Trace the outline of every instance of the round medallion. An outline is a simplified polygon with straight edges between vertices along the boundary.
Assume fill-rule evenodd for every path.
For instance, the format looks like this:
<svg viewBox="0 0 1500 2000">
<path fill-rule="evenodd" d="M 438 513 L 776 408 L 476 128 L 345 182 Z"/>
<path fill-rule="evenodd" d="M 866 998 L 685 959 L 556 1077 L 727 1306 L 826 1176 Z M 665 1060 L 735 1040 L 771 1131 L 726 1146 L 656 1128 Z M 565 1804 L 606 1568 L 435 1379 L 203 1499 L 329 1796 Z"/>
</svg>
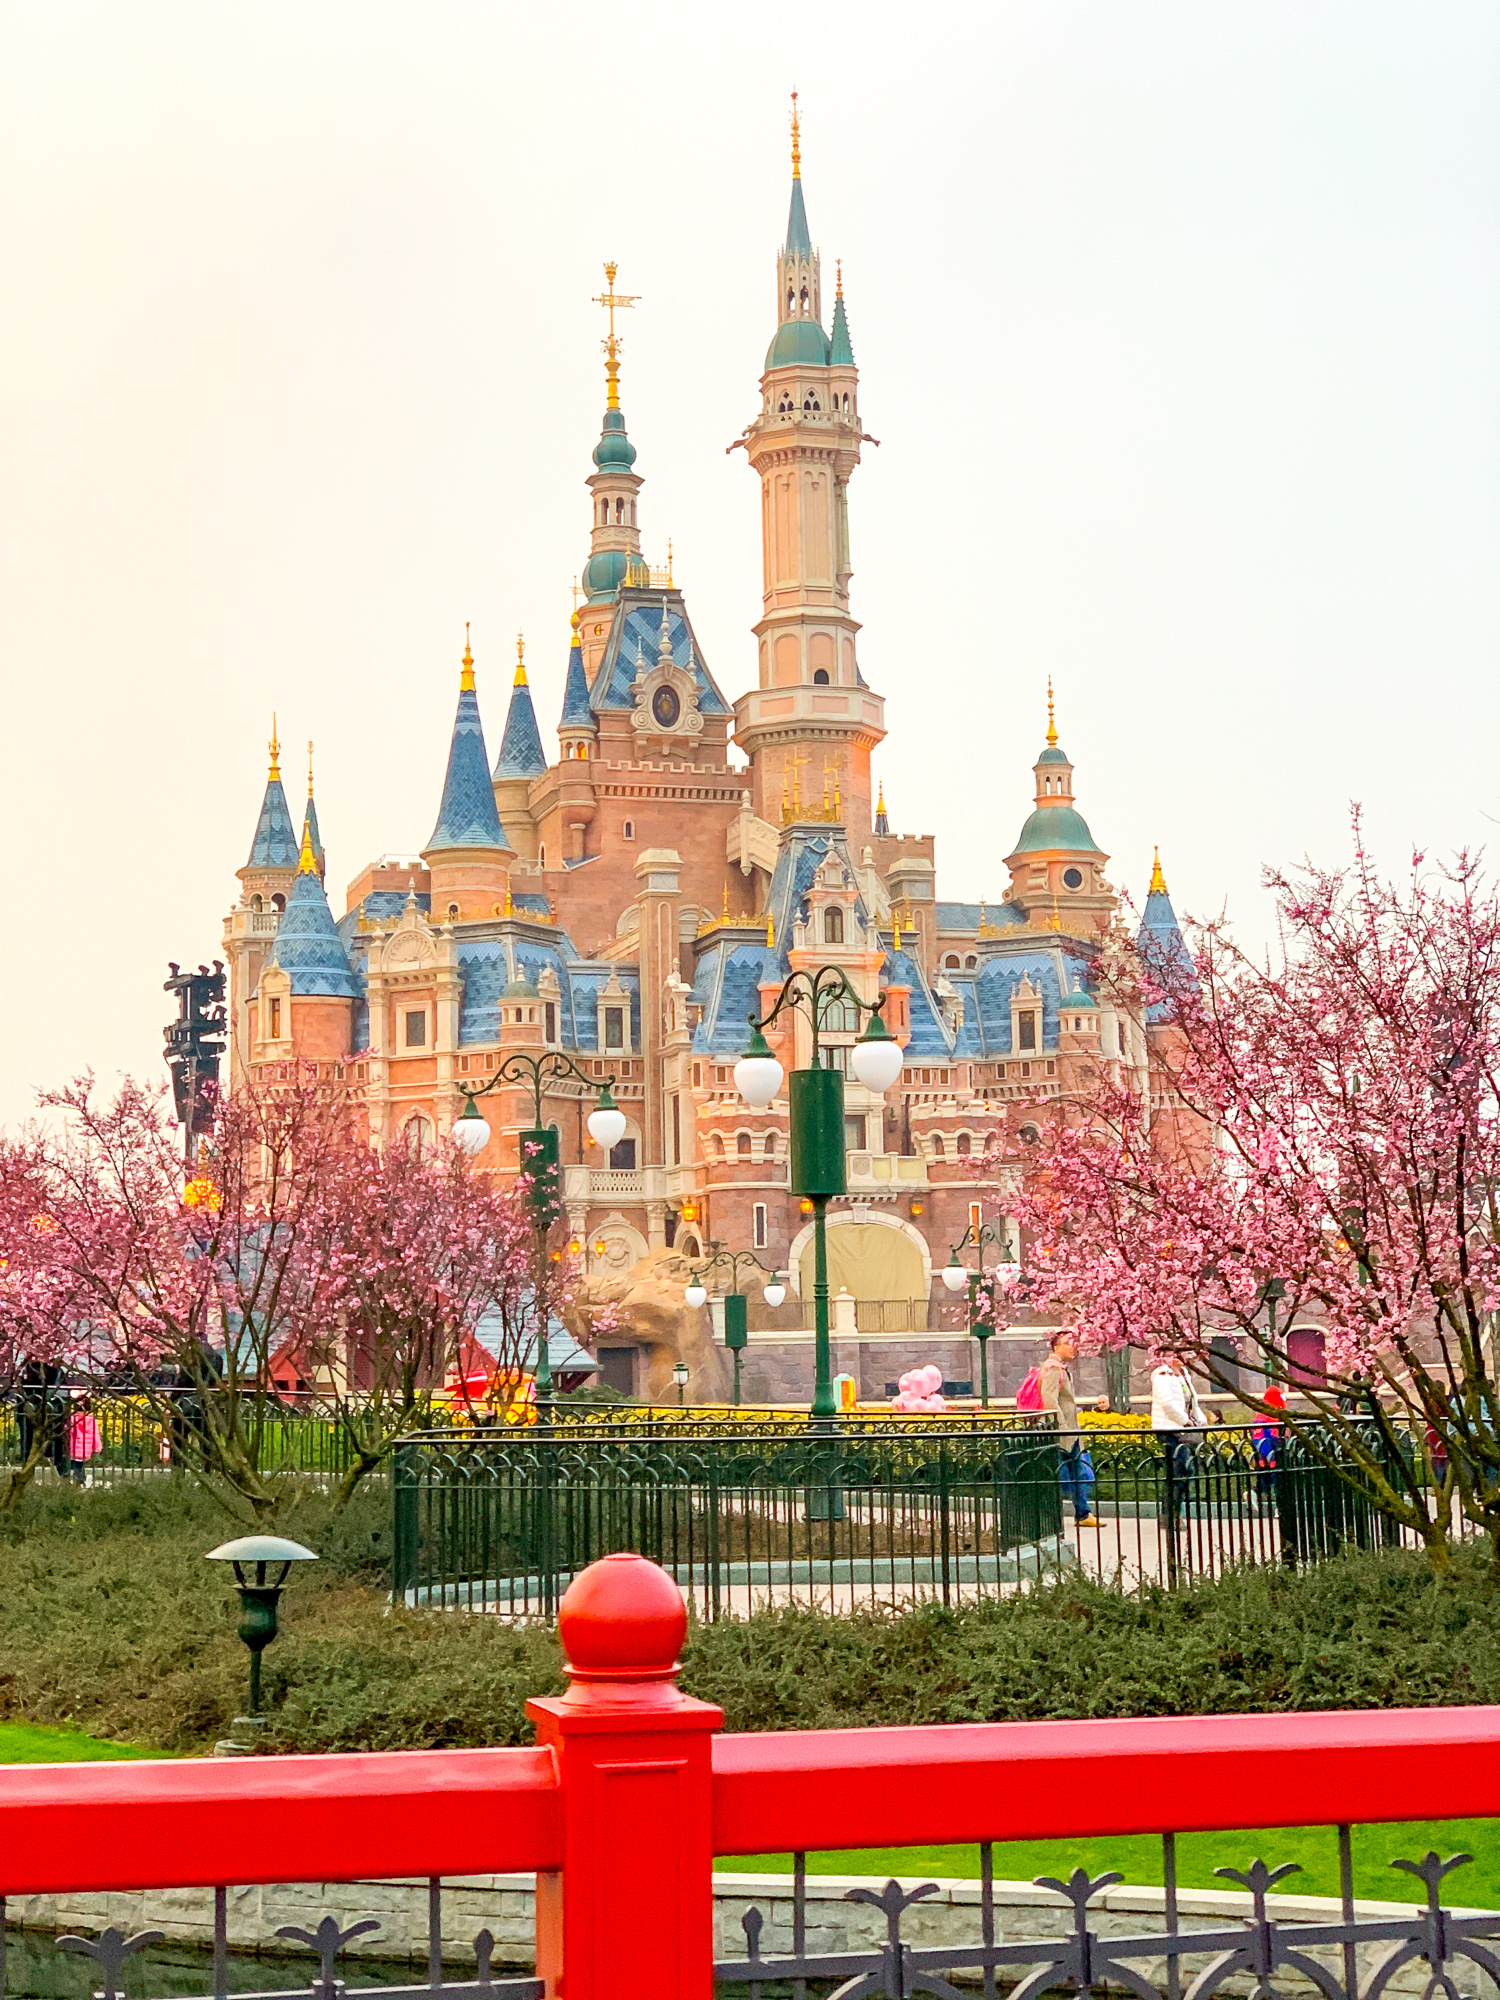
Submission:
<svg viewBox="0 0 1500 2000">
<path fill-rule="evenodd" d="M 657 688 L 651 704 L 653 718 L 659 727 L 666 729 L 675 728 L 680 716 L 680 701 L 676 690 L 667 684 Z"/>
<path fill-rule="evenodd" d="M 1062 879 L 1065 887 L 1071 890 L 1076 890 L 1082 887 L 1084 878 L 1081 871 L 1073 866 L 1064 871 Z"/>
</svg>

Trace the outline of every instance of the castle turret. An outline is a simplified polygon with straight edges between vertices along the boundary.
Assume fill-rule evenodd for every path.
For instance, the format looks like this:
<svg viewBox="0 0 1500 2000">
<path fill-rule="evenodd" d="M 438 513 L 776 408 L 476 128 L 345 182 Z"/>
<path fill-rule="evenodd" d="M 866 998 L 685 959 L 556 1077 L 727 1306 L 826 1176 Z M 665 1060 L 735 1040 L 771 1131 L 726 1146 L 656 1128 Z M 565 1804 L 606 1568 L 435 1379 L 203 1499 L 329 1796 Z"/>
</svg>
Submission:
<svg viewBox="0 0 1500 2000">
<path fill-rule="evenodd" d="M 1060 744 L 1056 727 L 1052 683 L 1048 679 L 1048 725 L 1045 746 L 1034 767 L 1035 789 L 1034 806 L 1007 861 L 1011 876 L 1008 900 L 1027 913 L 1029 921 L 1077 931 L 1106 927 L 1115 906 L 1114 895 L 1102 873 L 1108 855 L 1098 849 L 1087 823 L 1075 808 L 1072 782 L 1073 768 Z"/>
<path fill-rule="evenodd" d="M 254 909 L 283 906 L 297 869 L 299 845 L 281 780 L 276 719 L 273 714 L 273 730 L 269 745 L 269 770 L 263 799 L 247 861 L 237 873 L 247 902 Z"/>
<path fill-rule="evenodd" d="M 530 806 L 531 782 L 548 770 L 524 664 L 524 638 L 518 634 L 516 664 L 510 705 L 500 751 L 493 772 L 494 795 L 501 825 L 513 848 L 531 858 L 535 853 L 535 825 Z"/>
<path fill-rule="evenodd" d="M 1153 986 L 1165 992 L 1197 989 L 1197 976 L 1177 919 L 1160 863 L 1159 850 L 1155 850 L 1148 894 L 1136 942 L 1141 964 Z M 1147 1007 L 1147 1024 L 1159 1027 L 1172 1019 L 1174 1011 L 1171 1001 L 1163 997 Z"/>
<path fill-rule="evenodd" d="M 326 883 L 326 857 L 321 841 L 317 811 L 314 796 L 313 765 L 313 741 L 308 739 L 308 784 L 302 844 L 309 846 L 314 857 L 320 879 Z"/>
<path fill-rule="evenodd" d="M 750 756 L 754 813 L 766 821 L 797 817 L 805 804 L 822 818 L 821 797 L 835 797 L 856 849 L 872 832 L 871 750 L 884 738 L 883 702 L 860 678 L 856 655 L 858 624 L 849 613 L 850 557 L 846 493 L 862 443 L 854 363 L 840 273 L 832 341 L 822 327 L 820 263 L 810 239 L 801 177 L 800 132 L 794 97 L 791 199 L 785 240 L 777 259 L 778 325 L 766 356 L 761 410 L 744 437 L 748 459 L 762 483 L 763 615 L 757 626 L 759 685 L 735 705 L 735 738 Z"/>
<path fill-rule="evenodd" d="M 590 758 L 597 737 L 598 723 L 590 705 L 589 688 L 580 633 L 580 614 L 576 609 L 571 616 L 571 638 L 562 708 L 558 729 L 562 760 Z"/>
<path fill-rule="evenodd" d="M 514 851 L 500 823 L 478 706 L 473 658 L 466 631 L 466 645 L 462 663 L 459 697 L 437 823 L 421 856 L 431 869 L 431 910 L 435 921 L 489 918 L 508 893 L 510 864 Z"/>
<path fill-rule="evenodd" d="M 351 1037 L 351 1004 L 362 992 L 327 901 L 309 831 L 305 826 L 295 879 L 277 930 L 275 942 L 252 1005 L 256 1014 L 253 1060 L 258 1063 L 288 1059 L 331 1060 L 347 1054 Z"/>
<path fill-rule="evenodd" d="M 591 554 L 581 576 L 589 606 L 611 606 L 633 567 L 642 563 L 636 509 L 642 479 L 632 471 L 637 453 L 628 436 L 619 399 L 619 356 L 621 341 L 615 326 L 615 311 L 634 306 L 637 297 L 617 293 L 613 287 L 618 266 L 613 262 L 605 264 L 606 290 L 595 302 L 607 307 L 609 332 L 605 341 L 607 398 L 600 439 L 592 454 L 596 470 L 586 481 L 592 496 Z M 591 677 L 602 645 L 604 621 L 594 620 L 585 635 L 585 665 Z M 589 646 L 594 624 L 600 626 L 600 643 Z"/>
</svg>

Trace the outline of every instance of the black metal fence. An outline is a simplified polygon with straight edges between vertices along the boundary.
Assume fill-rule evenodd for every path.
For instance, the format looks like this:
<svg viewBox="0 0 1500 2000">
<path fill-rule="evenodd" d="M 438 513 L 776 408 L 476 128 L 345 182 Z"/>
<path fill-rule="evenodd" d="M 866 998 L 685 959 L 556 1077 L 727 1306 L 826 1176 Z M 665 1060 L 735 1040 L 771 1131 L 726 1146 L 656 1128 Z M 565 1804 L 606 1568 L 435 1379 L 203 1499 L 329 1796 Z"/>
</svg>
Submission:
<svg viewBox="0 0 1500 2000">
<path fill-rule="evenodd" d="M 1295 1438 L 1278 1438 L 1271 1461 L 1252 1429 L 1217 1428 L 1200 1438 L 1092 1431 L 1074 1448 L 1047 1423 L 997 1418 L 895 1428 L 863 1425 L 825 1432 L 695 1422 L 426 1436 L 401 1449 L 394 1466 L 393 1594 L 409 1603 L 550 1616 L 571 1577 L 596 1558 L 621 1549 L 643 1553 L 672 1571 L 699 1616 L 741 1615 L 762 1603 L 899 1604 L 925 1598 L 950 1603 L 1008 1590 L 1026 1577 L 1076 1564 L 1125 1585 L 1211 1576 L 1244 1562 L 1308 1563 L 1350 1548 L 1395 1545 L 1400 1527 Z"/>
</svg>

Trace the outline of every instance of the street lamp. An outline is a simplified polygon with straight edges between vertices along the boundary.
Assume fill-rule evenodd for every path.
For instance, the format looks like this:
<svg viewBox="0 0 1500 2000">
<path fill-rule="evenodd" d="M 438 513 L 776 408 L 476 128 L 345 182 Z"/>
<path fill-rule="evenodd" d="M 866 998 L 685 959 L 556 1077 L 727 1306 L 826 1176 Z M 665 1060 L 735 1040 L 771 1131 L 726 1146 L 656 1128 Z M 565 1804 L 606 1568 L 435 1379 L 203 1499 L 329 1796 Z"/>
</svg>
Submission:
<svg viewBox="0 0 1500 2000">
<path fill-rule="evenodd" d="M 492 1130 L 475 1101 L 504 1082 L 530 1081 L 534 1100 L 534 1124 L 519 1134 L 520 1169 L 530 1177 L 530 1197 L 539 1250 L 559 1213 L 559 1147 L 557 1130 L 542 1123 L 543 1079 L 571 1078 L 592 1087 L 594 1081 L 563 1051 L 550 1051 L 540 1056 L 517 1050 L 505 1058 L 490 1078 L 480 1085 L 457 1084 L 466 1106 L 452 1128 L 453 1140 L 469 1158 L 476 1158 L 488 1143 Z M 623 1136 L 627 1122 L 612 1096 L 613 1074 L 599 1088 L 595 1107 L 586 1120 L 590 1136 L 607 1153 Z M 538 1412 L 545 1418 L 552 1393 L 546 1305 L 538 1297 L 537 1353 L 533 1376 Z"/>
<path fill-rule="evenodd" d="M 746 1053 L 735 1066 L 735 1085 L 751 1109 L 767 1109 L 783 1085 L 784 1069 L 764 1039 L 764 1030 L 786 1007 L 806 1006 L 812 1027 L 812 1066 L 792 1072 L 789 1081 L 791 1191 L 812 1201 L 815 1248 L 815 1382 L 811 1413 L 816 1424 L 831 1425 L 837 1412 L 831 1373 L 825 1210 L 830 1197 L 846 1193 L 843 1076 L 838 1069 L 819 1064 L 819 1037 L 829 1009 L 835 1002 L 847 1002 L 868 1020 L 849 1057 L 857 1081 L 878 1095 L 889 1089 L 900 1075 L 904 1053 L 882 1019 L 886 995 L 872 1005 L 861 1001 L 841 967 L 823 966 L 815 972 L 799 969 L 790 974 L 768 1014 L 750 1017 L 751 1039 Z"/>
<path fill-rule="evenodd" d="M 718 1266 L 729 1265 L 731 1290 L 724 1295 L 724 1326 L 725 1344 L 732 1354 L 734 1363 L 733 1405 L 740 1406 L 742 1356 L 748 1340 L 747 1300 L 739 1288 L 739 1274 L 742 1263 L 761 1271 L 768 1279 L 762 1294 L 773 1309 L 784 1301 L 785 1290 L 776 1271 L 767 1269 L 753 1253 L 746 1251 L 729 1252 L 716 1243 L 710 1243 L 713 1254 L 706 1263 L 696 1267 L 684 1293 L 686 1303 L 694 1310 L 701 1309 L 707 1298 L 706 1280 Z"/>
<path fill-rule="evenodd" d="M 278 1635 L 279 1599 L 292 1563 L 318 1560 L 316 1553 L 296 1542 L 273 1536 L 251 1535 L 228 1542 L 207 1553 L 207 1559 L 232 1562 L 241 1604 L 241 1619 L 237 1634 L 250 1652 L 249 1713 L 252 1718 L 260 1715 L 261 1691 L 261 1653 Z M 281 1569 L 273 1582 L 267 1580 L 268 1567 L 279 1564 Z M 244 1566 L 254 1564 L 254 1582 L 247 1580 Z"/>
<path fill-rule="evenodd" d="M 689 1369 L 686 1363 L 679 1361 L 674 1364 L 672 1371 L 672 1378 L 677 1388 L 679 1407 L 685 1407 L 685 1387 L 689 1378 Z"/>
<path fill-rule="evenodd" d="M 1008 1291 L 1019 1275 L 1019 1265 L 1009 1259 L 1009 1242 L 1004 1230 L 985 1224 L 976 1231 L 972 1223 L 950 1251 L 950 1261 L 941 1274 L 945 1287 L 955 1295 L 967 1285 L 969 1291 L 968 1330 L 979 1346 L 981 1410 L 987 1409 L 989 1396 L 987 1344 L 995 1329 L 979 1317 L 977 1295 L 986 1281 L 983 1265 L 984 1247 L 993 1244 L 1001 1253 L 1002 1261 L 990 1275 L 989 1281 Z M 970 1242 L 976 1246 L 980 1268 L 971 1271 L 959 1261 L 959 1252 Z"/>
</svg>

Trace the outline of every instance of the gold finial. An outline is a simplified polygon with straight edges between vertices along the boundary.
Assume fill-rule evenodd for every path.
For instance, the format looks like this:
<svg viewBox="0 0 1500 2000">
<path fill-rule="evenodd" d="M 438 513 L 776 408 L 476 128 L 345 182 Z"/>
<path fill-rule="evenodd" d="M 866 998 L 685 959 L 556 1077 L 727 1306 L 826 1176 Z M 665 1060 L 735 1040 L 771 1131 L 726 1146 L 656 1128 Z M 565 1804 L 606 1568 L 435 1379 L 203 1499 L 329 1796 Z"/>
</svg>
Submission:
<svg viewBox="0 0 1500 2000">
<path fill-rule="evenodd" d="M 578 609 L 578 602 L 581 594 L 577 574 L 570 585 L 575 615 Z"/>
<path fill-rule="evenodd" d="M 766 949 L 775 949 L 774 919 L 772 914 L 768 909 L 767 916 L 766 939 Z"/>
<path fill-rule="evenodd" d="M 462 659 L 462 666 L 460 692 L 471 692 L 475 690 L 474 664 L 470 643 L 470 623 L 466 620 L 466 637 L 465 652 Z"/>
<path fill-rule="evenodd" d="M 1051 928 L 1055 931 L 1061 931 L 1060 914 L 1056 889 L 1054 885 L 1052 892 L 1052 907 Z"/>
<path fill-rule="evenodd" d="M 1047 685 L 1048 693 L 1048 726 L 1046 740 L 1050 748 L 1058 744 L 1058 733 L 1055 726 L 1053 689 L 1052 679 L 1049 673 Z"/>
<path fill-rule="evenodd" d="M 581 615 L 576 606 L 570 617 L 571 637 L 571 645 L 576 648 L 581 644 L 579 630 Z"/>
<path fill-rule="evenodd" d="M 842 299 L 843 295 L 842 288 L 842 278 L 841 257 L 836 260 L 836 298 Z"/>
<path fill-rule="evenodd" d="M 517 637 L 517 660 L 513 684 L 514 687 L 524 687 L 528 686 L 524 662 L 524 635 L 518 632 Z"/>
<path fill-rule="evenodd" d="M 311 844 L 310 827 L 305 819 L 298 864 L 298 874 L 317 874 L 317 861 Z"/>
<path fill-rule="evenodd" d="M 314 746 L 313 739 L 308 739 L 307 749 L 308 755 L 308 799 L 312 799 L 314 794 L 313 773 L 313 754 Z"/>
<path fill-rule="evenodd" d="M 638 302 L 640 295 L 622 295 L 615 292 L 614 281 L 618 268 L 617 262 L 606 262 L 604 268 L 606 279 L 606 292 L 596 297 L 592 302 L 605 306 L 609 316 L 609 331 L 603 346 L 606 359 L 607 391 L 607 409 L 619 409 L 618 383 L 620 342 L 616 334 L 614 317 L 616 309 L 629 308 Z"/>
<path fill-rule="evenodd" d="M 270 759 L 268 777 L 268 782 L 280 780 L 279 755 L 280 746 L 277 730 L 277 719 L 274 711 L 272 736 L 268 745 Z"/>
<path fill-rule="evenodd" d="M 723 890 L 721 917 L 721 922 L 725 924 L 729 923 L 729 906 L 727 886 L 726 881 Z"/>
<path fill-rule="evenodd" d="M 667 543 L 666 583 L 668 588 L 673 588 L 673 547 L 671 538 L 669 537 Z"/>
<path fill-rule="evenodd" d="M 1167 893 L 1167 888 L 1159 857 L 1159 847 L 1154 847 L 1153 871 L 1150 880 L 1148 893 Z"/>
<path fill-rule="evenodd" d="M 794 89 L 791 94 L 791 107 L 792 166 L 794 179 L 800 179 L 800 126 L 798 108 L 798 92 Z"/>
<path fill-rule="evenodd" d="M 507 877 L 507 887 L 503 913 L 506 918 L 514 917 L 514 904 L 509 879 Z"/>
<path fill-rule="evenodd" d="M 883 779 L 879 781 L 878 789 L 877 812 L 883 814 L 886 810 L 883 792 Z"/>
</svg>

